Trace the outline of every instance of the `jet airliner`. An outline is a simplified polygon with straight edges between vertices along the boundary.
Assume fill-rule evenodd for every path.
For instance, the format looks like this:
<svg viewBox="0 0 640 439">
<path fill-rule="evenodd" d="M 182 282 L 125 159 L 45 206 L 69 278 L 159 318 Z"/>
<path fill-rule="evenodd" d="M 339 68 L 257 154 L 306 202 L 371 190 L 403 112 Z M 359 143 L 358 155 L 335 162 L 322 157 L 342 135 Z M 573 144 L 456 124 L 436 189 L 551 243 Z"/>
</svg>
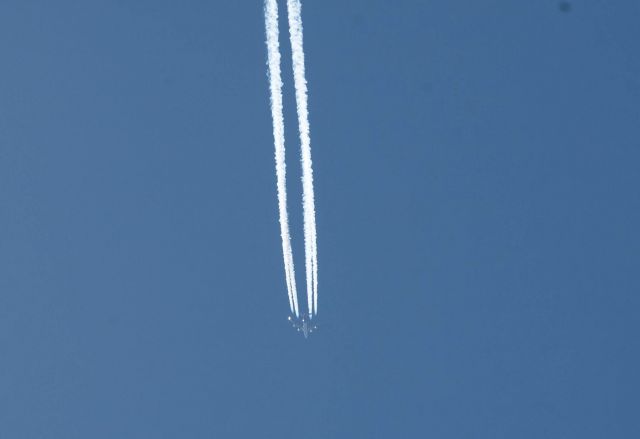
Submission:
<svg viewBox="0 0 640 439">
<path fill-rule="evenodd" d="M 309 334 L 313 332 L 313 331 L 317 329 L 317 325 L 316 325 L 310 321 L 310 317 L 304 315 L 299 319 L 294 318 L 290 315 L 288 319 L 292 324 L 292 325 L 298 332 L 302 332 L 305 338 L 308 338 Z"/>
</svg>

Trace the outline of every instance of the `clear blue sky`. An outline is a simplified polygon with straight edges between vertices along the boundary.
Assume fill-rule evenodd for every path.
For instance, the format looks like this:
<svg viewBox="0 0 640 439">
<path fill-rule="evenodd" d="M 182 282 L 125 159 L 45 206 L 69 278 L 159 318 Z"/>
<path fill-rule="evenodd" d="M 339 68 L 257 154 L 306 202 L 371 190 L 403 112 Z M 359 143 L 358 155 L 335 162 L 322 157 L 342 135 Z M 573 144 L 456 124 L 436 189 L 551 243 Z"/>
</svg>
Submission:
<svg viewBox="0 0 640 439">
<path fill-rule="evenodd" d="M 319 241 L 319 332 L 305 341 L 287 323 L 288 307 L 280 246 L 261 1 L 69 1 L 6 0 L 0 3 L 0 424 L 0 439 L 270 438 L 640 438 L 638 411 L 639 370 L 640 140 L 640 4 L 636 1 L 573 1 L 570 12 L 561 12 L 557 1 L 423 1 L 395 0 L 303 1 Z M 298 147 L 290 62 L 284 61 L 291 217 L 299 284 L 303 283 Z"/>
</svg>

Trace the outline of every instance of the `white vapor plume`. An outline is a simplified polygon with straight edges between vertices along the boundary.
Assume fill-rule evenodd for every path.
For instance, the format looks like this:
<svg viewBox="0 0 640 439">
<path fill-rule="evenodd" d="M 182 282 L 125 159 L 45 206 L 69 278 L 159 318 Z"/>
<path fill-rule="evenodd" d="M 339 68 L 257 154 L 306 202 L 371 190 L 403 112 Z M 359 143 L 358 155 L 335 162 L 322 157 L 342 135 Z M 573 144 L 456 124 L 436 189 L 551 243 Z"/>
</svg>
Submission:
<svg viewBox="0 0 640 439">
<path fill-rule="evenodd" d="M 303 32 L 300 0 L 287 0 L 289 29 L 292 52 L 293 69 L 301 148 L 304 224 L 305 254 L 308 308 L 310 316 L 317 313 L 317 245 L 315 215 L 315 207 L 310 139 L 310 130 L 308 116 L 308 109 L 307 86 L 305 75 L 305 60 L 303 46 Z"/>
<path fill-rule="evenodd" d="M 282 94 L 282 86 L 279 45 L 278 12 L 277 0 L 265 0 L 265 20 L 268 55 L 268 62 L 273 130 L 275 149 L 275 156 L 277 180 L 277 189 L 279 213 L 285 274 L 291 312 L 299 317 L 298 302 L 294 267 L 289 228 L 287 206 L 286 179 L 285 146 Z"/>
</svg>

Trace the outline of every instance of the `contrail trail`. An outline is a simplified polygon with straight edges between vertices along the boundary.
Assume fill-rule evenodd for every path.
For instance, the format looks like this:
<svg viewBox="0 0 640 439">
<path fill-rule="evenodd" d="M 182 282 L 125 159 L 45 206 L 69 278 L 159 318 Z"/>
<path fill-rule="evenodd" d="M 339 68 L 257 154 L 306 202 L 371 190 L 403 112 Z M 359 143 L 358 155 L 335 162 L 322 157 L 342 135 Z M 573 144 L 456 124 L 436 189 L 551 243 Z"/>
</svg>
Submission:
<svg viewBox="0 0 640 439">
<path fill-rule="evenodd" d="M 303 33 L 300 0 L 287 0 L 288 16 L 293 69 L 301 149 L 305 259 L 308 312 L 309 317 L 317 314 L 318 288 L 317 272 L 318 274 L 315 207 L 308 110 L 307 83 L 305 77 L 305 64 L 303 46 Z M 281 69 L 280 60 L 277 0 L 265 0 L 265 18 L 268 54 L 268 58 L 275 153 L 279 214 L 286 281 L 291 311 L 299 318 L 299 309 L 287 209 L 285 148 Z M 305 322 L 305 337 L 308 328 Z"/>
<path fill-rule="evenodd" d="M 277 188 L 280 223 L 285 274 L 291 312 L 299 317 L 296 283 L 288 220 L 286 184 L 286 172 L 282 94 L 282 86 L 279 45 L 278 14 L 277 0 L 265 0 L 265 20 L 268 54 L 268 61 L 273 128 L 277 181 Z"/>
<path fill-rule="evenodd" d="M 307 85 L 305 75 L 305 63 L 303 45 L 303 32 L 300 0 L 287 0 L 288 17 L 291 46 L 298 118 L 301 147 L 304 223 L 305 249 L 305 257 L 307 281 L 307 296 L 310 315 L 317 313 L 317 246 L 312 162 L 311 157 L 310 134 L 308 110 Z"/>
</svg>

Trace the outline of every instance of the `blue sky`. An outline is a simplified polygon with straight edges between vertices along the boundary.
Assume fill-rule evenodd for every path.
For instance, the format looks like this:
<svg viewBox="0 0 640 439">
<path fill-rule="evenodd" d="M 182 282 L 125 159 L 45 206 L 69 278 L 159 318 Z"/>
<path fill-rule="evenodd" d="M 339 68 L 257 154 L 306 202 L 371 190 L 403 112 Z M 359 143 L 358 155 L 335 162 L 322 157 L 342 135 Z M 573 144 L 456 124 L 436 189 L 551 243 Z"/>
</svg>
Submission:
<svg viewBox="0 0 640 439">
<path fill-rule="evenodd" d="M 574 438 L 637 437 L 640 433 L 637 411 L 639 253 L 640 65 L 638 51 L 640 8 L 636 2 L 573 1 L 571 11 L 562 13 L 556 1 L 302 1 L 317 207 L 319 266 L 319 331 L 306 341 L 287 324 L 288 309 L 279 234 L 261 1 L 10 1 L 0 3 L 0 355 L 0 438 L 196 438 L 295 437 Z M 288 41 L 282 37 L 290 212 L 299 285 L 304 283 L 297 130 Z"/>
</svg>

